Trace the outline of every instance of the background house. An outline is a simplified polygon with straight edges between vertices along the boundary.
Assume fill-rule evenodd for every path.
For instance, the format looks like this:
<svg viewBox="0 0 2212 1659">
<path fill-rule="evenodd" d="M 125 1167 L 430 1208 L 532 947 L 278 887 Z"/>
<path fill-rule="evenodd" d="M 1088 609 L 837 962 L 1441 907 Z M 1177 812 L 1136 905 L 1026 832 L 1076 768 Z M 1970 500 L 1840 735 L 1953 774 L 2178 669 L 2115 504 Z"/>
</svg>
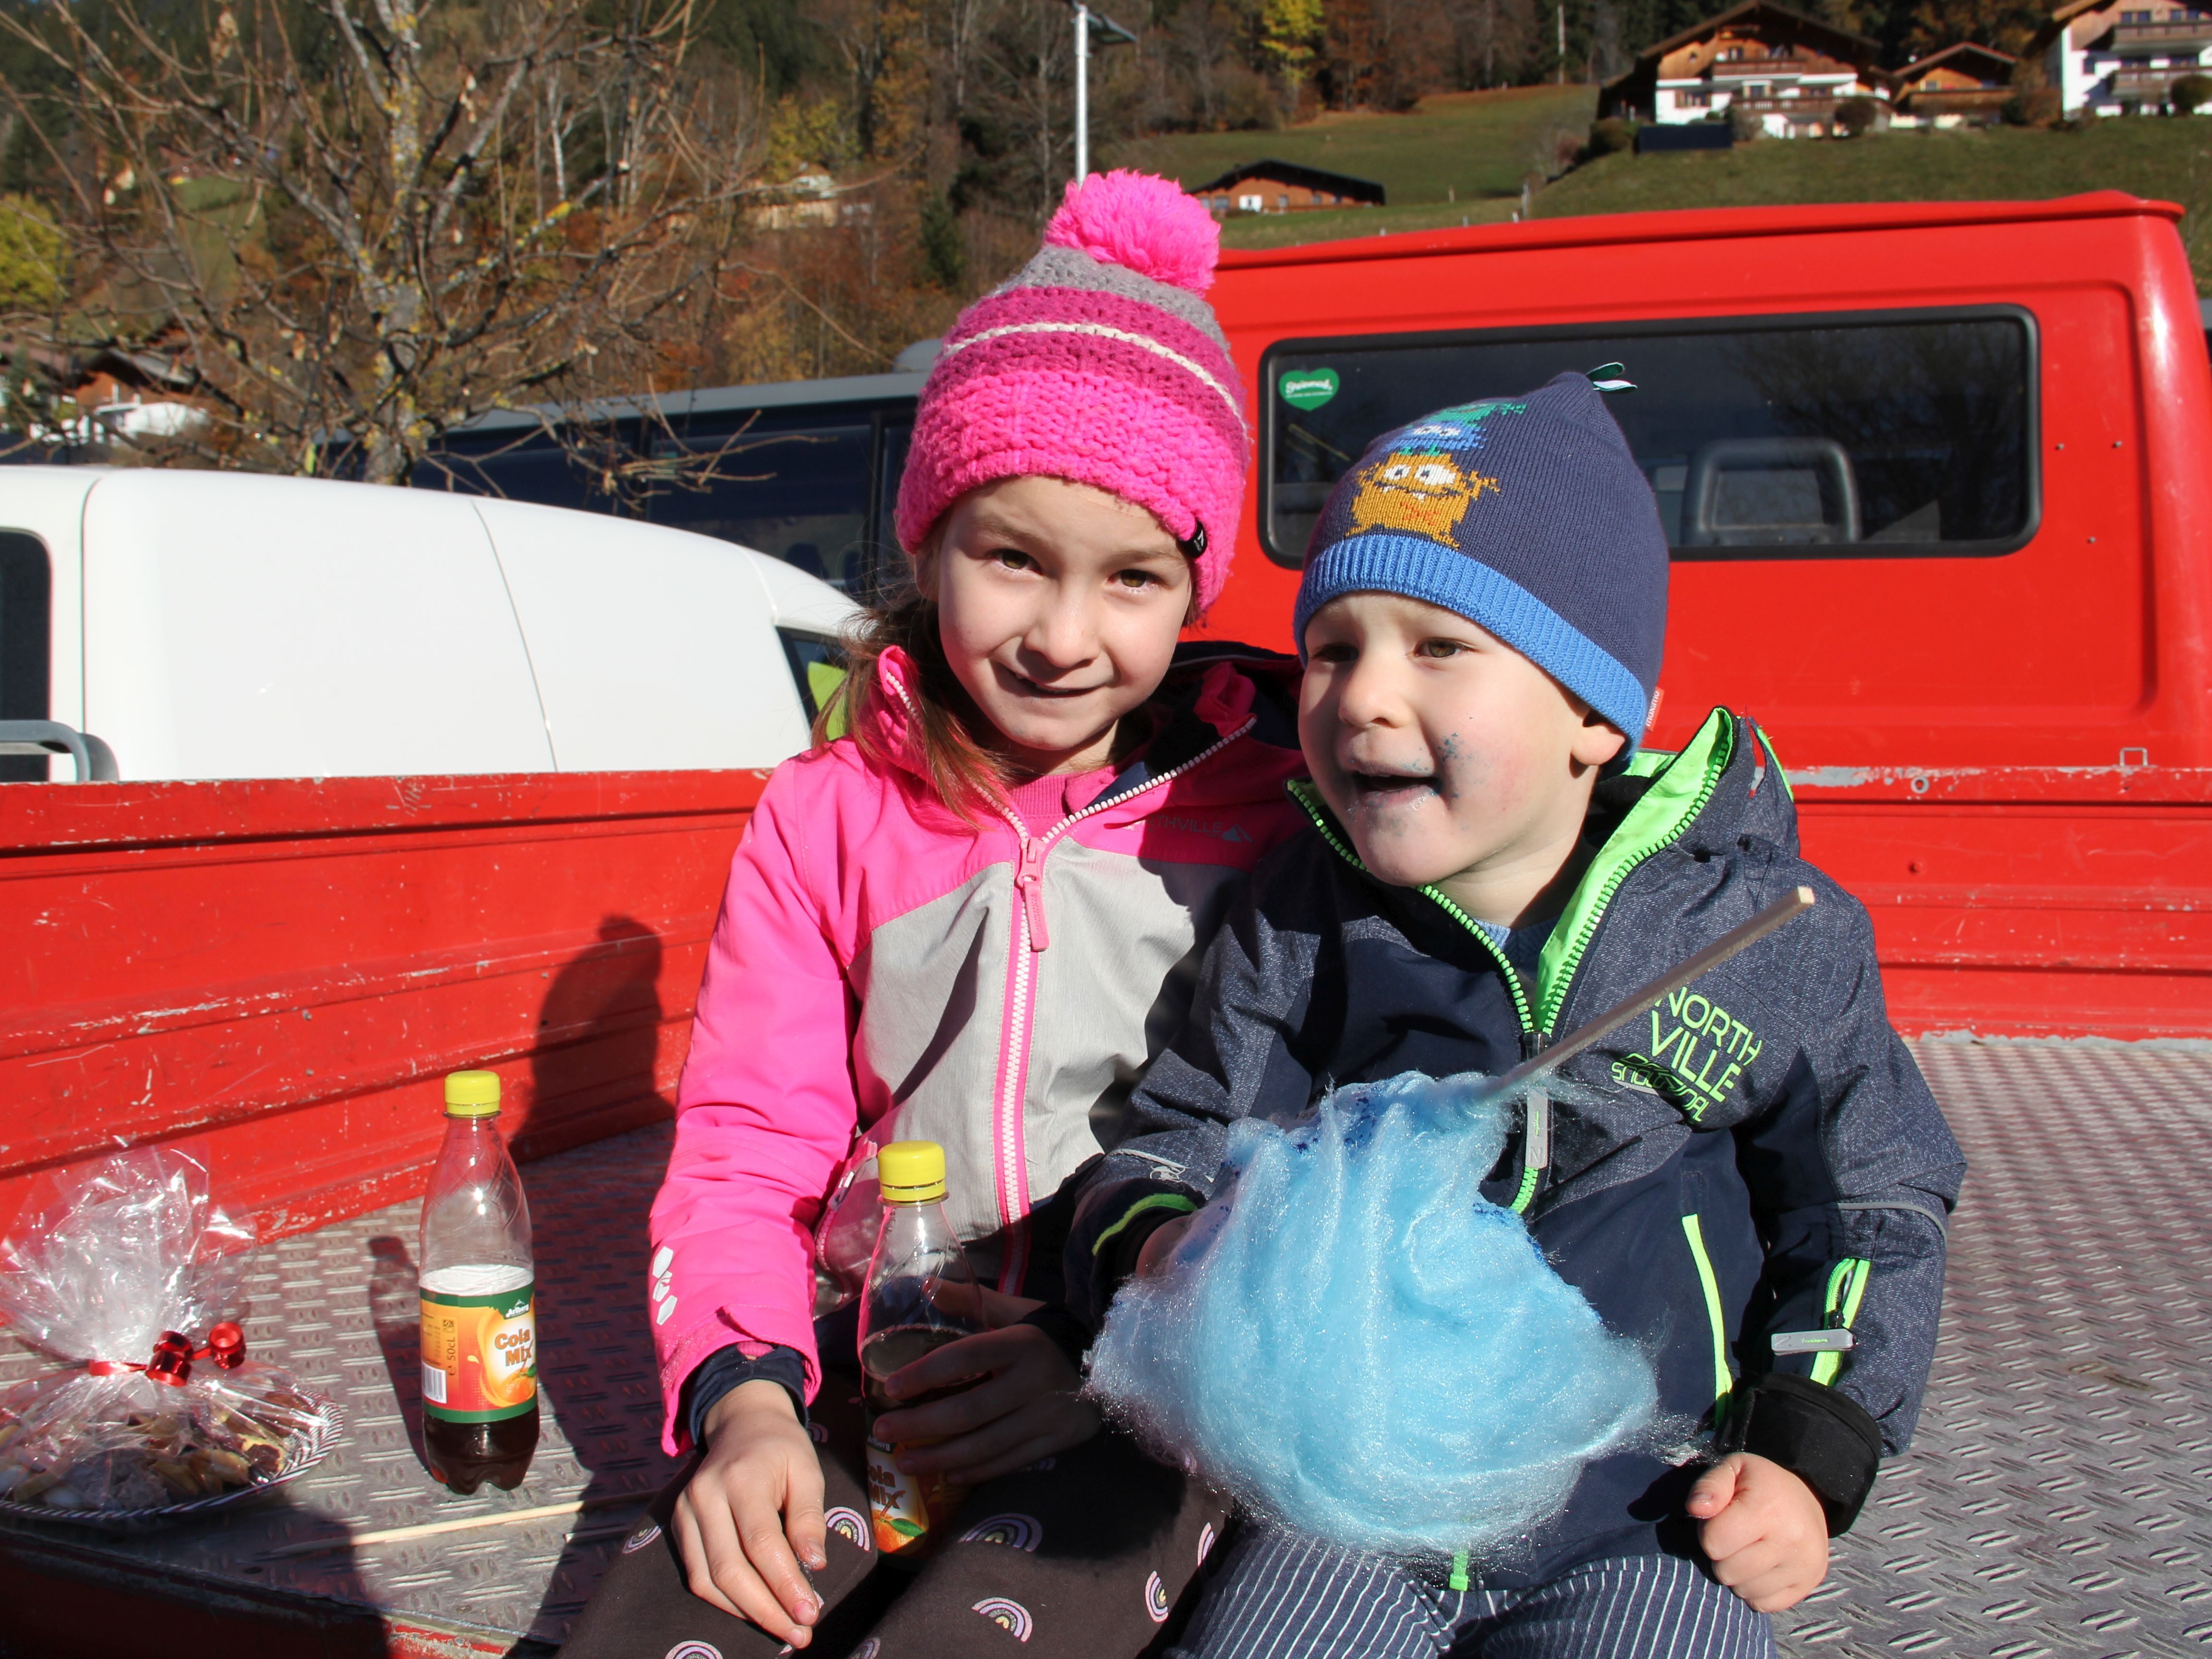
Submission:
<svg viewBox="0 0 2212 1659">
<path fill-rule="evenodd" d="M 1748 0 L 1647 49 L 1627 72 L 1601 88 L 1599 114 L 1662 124 L 1689 124 L 1739 110 L 1756 115 L 1767 135 L 1779 137 L 1825 136 L 1831 129 L 1837 105 L 1850 97 L 1868 97 L 1887 102 L 1887 80 L 1878 66 L 1880 45 L 1868 37 L 1830 25 L 1765 0 Z"/>
<path fill-rule="evenodd" d="M 2048 84 L 2058 91 L 2063 112 L 2108 115 L 2155 109 L 2166 102 L 2174 81 L 2204 69 L 2207 49 L 2212 47 L 2212 9 L 2189 5 L 2146 4 L 2141 0 L 2070 0 L 2058 6 L 2034 38 L 2027 55 L 2041 64 Z"/>
<path fill-rule="evenodd" d="M 1216 217 L 1235 213 L 1279 213 L 1317 209 L 1385 204 L 1385 189 L 1382 184 L 1323 169 L 1273 159 L 1262 159 L 1239 166 L 1202 185 L 1191 187 L 1188 193 L 1206 202 Z"/>
<path fill-rule="evenodd" d="M 1892 99 L 1899 124 L 1942 126 L 1992 123 L 2001 118 L 2002 106 L 2014 94 L 2013 76 L 2019 60 L 2006 52 L 1970 43 L 1959 43 L 1923 57 L 1889 76 Z"/>
</svg>

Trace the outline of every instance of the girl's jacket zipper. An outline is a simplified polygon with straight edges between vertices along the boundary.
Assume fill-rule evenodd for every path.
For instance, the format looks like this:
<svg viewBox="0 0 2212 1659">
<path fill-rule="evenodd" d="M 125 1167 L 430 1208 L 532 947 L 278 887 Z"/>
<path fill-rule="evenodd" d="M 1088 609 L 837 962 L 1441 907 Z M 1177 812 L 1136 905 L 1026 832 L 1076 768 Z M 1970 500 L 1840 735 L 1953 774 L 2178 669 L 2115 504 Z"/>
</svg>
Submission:
<svg viewBox="0 0 2212 1659">
<path fill-rule="evenodd" d="M 994 1105 L 994 1139 L 1000 1215 L 1008 1242 L 1002 1261 L 999 1288 L 1010 1295 L 1018 1290 L 1027 1267 L 1030 1200 L 1023 1119 L 1030 1039 L 1030 1004 L 1037 957 L 1049 948 L 1050 938 L 1044 896 L 1045 865 L 1051 852 L 1079 822 L 1099 812 L 1135 799 L 1187 774 L 1254 730 L 1257 719 L 1248 715 L 1243 723 L 1188 760 L 1126 791 L 1109 791 L 1039 836 L 1031 836 L 1018 813 L 1001 803 L 999 811 L 1015 833 L 1020 850 L 1013 886 L 1014 911 L 1012 920 L 1001 1049 Z"/>
</svg>

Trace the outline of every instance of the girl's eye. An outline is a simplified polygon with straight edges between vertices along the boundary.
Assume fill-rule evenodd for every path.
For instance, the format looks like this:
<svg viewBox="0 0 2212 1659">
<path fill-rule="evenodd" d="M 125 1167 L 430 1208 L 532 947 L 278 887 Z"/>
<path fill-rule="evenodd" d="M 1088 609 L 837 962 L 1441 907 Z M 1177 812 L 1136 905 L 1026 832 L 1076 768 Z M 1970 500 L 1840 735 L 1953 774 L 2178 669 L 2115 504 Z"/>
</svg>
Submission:
<svg viewBox="0 0 2212 1659">
<path fill-rule="evenodd" d="M 1161 580 L 1156 573 L 1142 569 L 1131 569 L 1116 573 L 1113 580 L 1118 584 L 1128 589 L 1138 590 L 1162 585 Z"/>
<path fill-rule="evenodd" d="M 989 556 L 1009 570 L 1026 570 L 1036 568 L 1035 560 L 1024 552 L 1011 549 L 994 550 Z"/>
</svg>

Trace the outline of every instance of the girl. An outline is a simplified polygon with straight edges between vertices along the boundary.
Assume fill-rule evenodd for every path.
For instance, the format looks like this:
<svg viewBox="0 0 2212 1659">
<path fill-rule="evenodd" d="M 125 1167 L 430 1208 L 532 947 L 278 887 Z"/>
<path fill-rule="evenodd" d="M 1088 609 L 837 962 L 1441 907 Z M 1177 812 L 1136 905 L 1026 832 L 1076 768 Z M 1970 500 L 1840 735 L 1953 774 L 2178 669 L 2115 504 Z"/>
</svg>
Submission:
<svg viewBox="0 0 2212 1659">
<path fill-rule="evenodd" d="M 1165 180 L 1117 172 L 1072 188 L 1029 266 L 957 319 L 923 391 L 895 520 L 914 582 L 860 623 L 837 702 L 848 733 L 781 766 L 765 790 L 735 860 L 699 999 L 669 1175 L 652 1212 L 652 1303 L 672 1450 L 696 1459 L 617 1557 L 569 1644 L 571 1654 L 773 1654 L 784 1644 L 869 1653 L 970 1655 L 1012 1636 L 1033 1653 L 1133 1654 L 1154 1637 L 1208 1549 L 1223 1514 L 1209 1493 L 1138 1455 L 1077 1397 L 1085 1328 L 1060 1305 L 1065 1182 L 1122 1138 L 1129 1091 L 1183 1018 L 1196 966 L 1234 885 L 1297 822 L 1283 786 L 1302 772 L 1285 672 L 1235 647 L 1176 652 L 1178 634 L 1220 591 L 1241 507 L 1247 443 L 1242 384 L 1207 305 L 1218 231 L 1206 210 Z M 905 1467 L 977 1488 L 920 1575 L 872 1573 L 851 1314 L 815 1322 L 816 1231 L 847 1176 L 890 1139 L 937 1140 L 948 1155 L 949 1211 L 988 1295 L 994 1329 L 944 1347 L 892 1377 L 893 1397 L 914 1398 L 980 1376 L 965 1391 L 881 1419 Z"/>
</svg>

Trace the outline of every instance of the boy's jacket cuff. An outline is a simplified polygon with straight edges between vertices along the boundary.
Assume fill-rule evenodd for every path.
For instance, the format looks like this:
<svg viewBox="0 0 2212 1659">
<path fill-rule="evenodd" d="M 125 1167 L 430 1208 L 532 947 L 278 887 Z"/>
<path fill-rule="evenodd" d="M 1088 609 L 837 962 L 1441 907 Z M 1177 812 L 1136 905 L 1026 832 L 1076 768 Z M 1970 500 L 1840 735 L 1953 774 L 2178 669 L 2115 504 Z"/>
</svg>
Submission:
<svg viewBox="0 0 2212 1659">
<path fill-rule="evenodd" d="M 1879 1425 L 1859 1404 L 1831 1387 L 1787 1373 L 1771 1372 L 1737 1387 L 1729 1396 L 1715 1446 L 1722 1455 L 1742 1451 L 1768 1459 L 1800 1477 L 1822 1503 L 1832 1538 L 1847 1532 L 1874 1486 L 1883 1446 Z"/>
</svg>

